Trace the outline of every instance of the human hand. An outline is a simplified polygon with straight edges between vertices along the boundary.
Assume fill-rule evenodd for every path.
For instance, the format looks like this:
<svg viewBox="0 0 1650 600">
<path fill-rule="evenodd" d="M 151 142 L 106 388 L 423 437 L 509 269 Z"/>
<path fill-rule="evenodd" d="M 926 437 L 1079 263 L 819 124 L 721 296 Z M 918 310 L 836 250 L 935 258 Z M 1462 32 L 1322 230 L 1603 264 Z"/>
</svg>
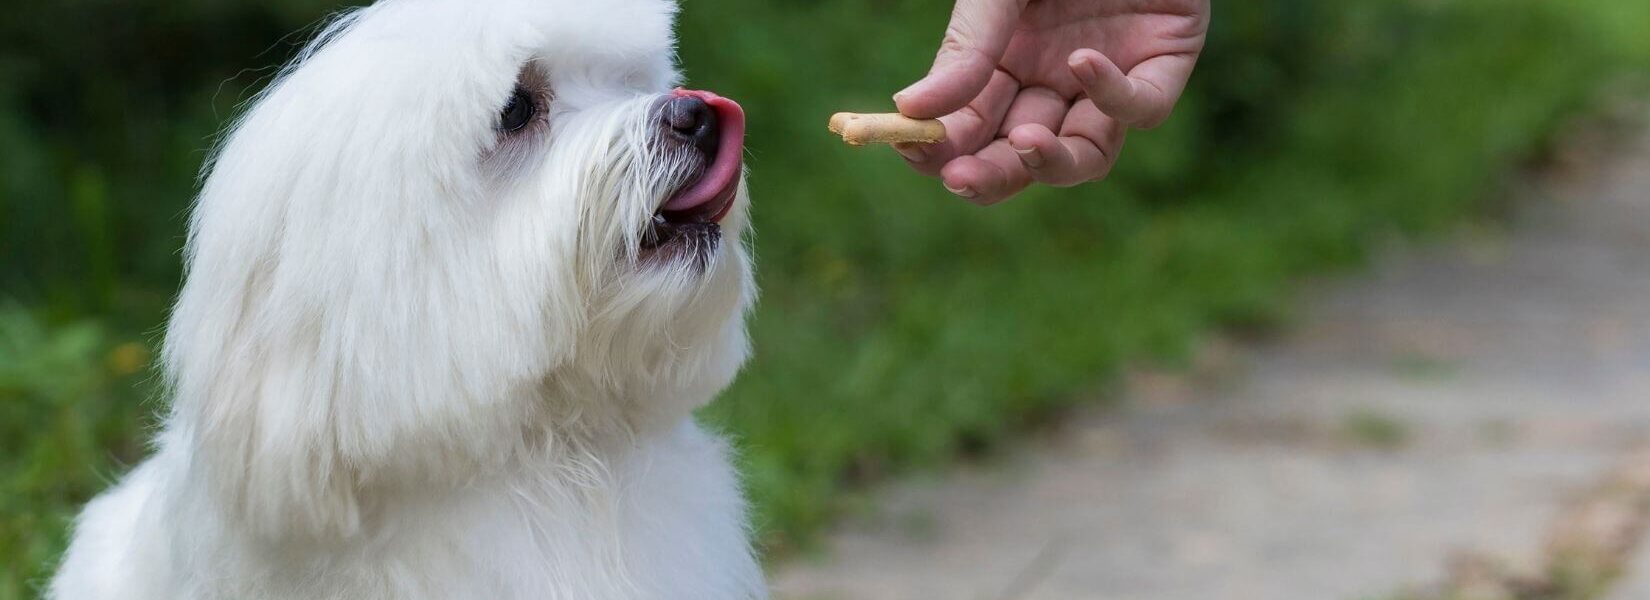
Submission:
<svg viewBox="0 0 1650 600">
<path fill-rule="evenodd" d="M 1165 120 L 1180 97 L 1205 42 L 1210 12 L 1209 0 L 958 0 L 930 74 L 893 97 L 900 112 L 911 118 L 938 118 L 945 123 L 949 140 L 935 145 L 899 144 L 895 148 L 918 172 L 939 176 L 948 190 L 977 204 L 988 205 L 1003 201 L 1035 182 L 1064 187 L 1101 179 L 1110 173 L 1129 128 L 1153 128 Z"/>
</svg>

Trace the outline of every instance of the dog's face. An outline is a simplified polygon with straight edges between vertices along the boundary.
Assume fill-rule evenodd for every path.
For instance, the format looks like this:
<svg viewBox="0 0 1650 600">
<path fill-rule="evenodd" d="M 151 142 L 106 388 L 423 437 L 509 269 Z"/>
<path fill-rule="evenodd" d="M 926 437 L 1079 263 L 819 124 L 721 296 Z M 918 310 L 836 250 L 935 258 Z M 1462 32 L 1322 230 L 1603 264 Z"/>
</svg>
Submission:
<svg viewBox="0 0 1650 600">
<path fill-rule="evenodd" d="M 388 0 L 341 19 L 246 112 L 213 163 L 192 222 L 187 279 L 166 338 L 168 365 L 175 390 L 174 423 L 189 441 L 211 451 L 221 486 L 256 517 L 307 510 L 317 526 L 353 524 L 353 490 L 386 477 L 429 478 L 504 461 L 550 430 L 640 425 L 680 417 L 727 385 L 746 354 L 740 314 L 752 295 L 748 259 L 740 241 L 747 210 L 741 161 L 745 117 L 737 104 L 710 93 L 675 89 L 671 3 L 655 0 Z M 320 479 L 315 490 L 291 484 Z"/>
</svg>

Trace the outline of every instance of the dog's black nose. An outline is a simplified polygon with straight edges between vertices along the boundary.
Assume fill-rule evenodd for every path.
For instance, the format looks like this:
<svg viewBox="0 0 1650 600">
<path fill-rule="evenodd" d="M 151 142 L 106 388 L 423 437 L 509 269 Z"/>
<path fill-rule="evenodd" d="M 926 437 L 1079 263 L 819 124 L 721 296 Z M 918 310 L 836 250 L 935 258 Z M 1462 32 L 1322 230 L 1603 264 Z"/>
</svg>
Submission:
<svg viewBox="0 0 1650 600">
<path fill-rule="evenodd" d="M 679 136 L 682 140 L 710 156 L 715 156 L 718 147 L 720 130 L 717 116 L 714 110 L 701 98 L 693 96 L 676 96 L 667 101 L 663 107 L 662 116 L 665 125 L 671 135 Z"/>
</svg>

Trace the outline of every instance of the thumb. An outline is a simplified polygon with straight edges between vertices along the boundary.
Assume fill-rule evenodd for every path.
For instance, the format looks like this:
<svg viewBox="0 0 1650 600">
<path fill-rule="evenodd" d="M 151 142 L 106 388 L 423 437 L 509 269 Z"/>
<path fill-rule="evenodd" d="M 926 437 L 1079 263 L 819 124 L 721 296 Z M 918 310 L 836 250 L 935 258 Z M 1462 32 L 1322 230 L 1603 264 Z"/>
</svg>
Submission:
<svg viewBox="0 0 1650 600">
<path fill-rule="evenodd" d="M 894 100 L 901 114 L 913 118 L 934 118 L 955 112 L 969 103 L 984 89 L 1008 45 L 1027 0 L 957 0 L 950 22 L 934 62 L 927 76 L 895 95 Z"/>
</svg>

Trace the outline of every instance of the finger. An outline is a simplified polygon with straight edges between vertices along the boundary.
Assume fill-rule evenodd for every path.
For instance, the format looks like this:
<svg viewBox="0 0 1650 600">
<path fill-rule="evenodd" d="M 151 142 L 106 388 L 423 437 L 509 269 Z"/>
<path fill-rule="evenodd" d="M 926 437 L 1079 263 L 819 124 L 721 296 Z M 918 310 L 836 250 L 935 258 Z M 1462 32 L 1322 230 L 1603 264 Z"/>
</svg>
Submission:
<svg viewBox="0 0 1650 600">
<path fill-rule="evenodd" d="M 1028 0 L 957 0 L 950 22 L 928 75 L 895 95 L 894 102 L 901 113 L 912 118 L 935 118 L 958 111 L 981 93 L 988 83 L 1008 45 L 1022 10 Z"/>
<path fill-rule="evenodd" d="M 940 173 L 941 168 L 956 157 L 976 153 L 996 138 L 1004 118 L 1014 101 L 1019 84 L 1009 75 L 1000 71 L 995 71 L 990 82 L 973 101 L 958 111 L 938 118 L 946 128 L 946 141 L 936 144 L 897 144 L 894 148 L 919 172 L 932 176 Z"/>
<path fill-rule="evenodd" d="M 1059 186 L 1072 185 L 1084 180 L 1076 176 L 1078 152 L 1096 151 L 1090 143 L 1088 148 L 1080 148 L 1075 151 L 1064 143 L 1047 127 L 1040 124 L 1026 124 L 1012 130 L 1007 137 L 1011 148 L 1034 181 Z"/>
<path fill-rule="evenodd" d="M 1068 58 L 1068 65 L 1084 88 L 1086 94 L 1106 113 L 1134 128 L 1154 128 L 1166 120 L 1183 92 L 1196 62 L 1196 53 L 1167 54 L 1154 57 L 1139 63 L 1127 75 L 1111 60 L 1099 52 L 1091 49 L 1079 49 Z"/>
<path fill-rule="evenodd" d="M 1009 143 L 1034 181 L 1059 187 L 1068 187 L 1102 178 L 1108 174 L 1114 161 L 1092 141 L 1082 136 L 1059 137 L 1048 129 L 1039 125 L 1026 125 L 1012 131 L 1008 137 Z"/>
<path fill-rule="evenodd" d="M 1109 175 L 1123 147 L 1128 129 L 1123 123 L 1099 110 L 1091 100 L 1083 99 L 1074 105 L 1062 125 L 1058 138 L 1063 147 L 1071 154 L 1071 163 L 1059 170 L 1051 169 L 1047 174 L 1051 183 L 1059 185 L 1072 185 L 1102 179 Z"/>
<path fill-rule="evenodd" d="M 982 206 L 996 204 L 1020 192 L 1032 182 L 1032 178 L 1006 140 L 998 140 L 974 155 L 958 157 L 945 166 L 942 172 L 942 181 L 947 189 L 957 195 Z"/>
<path fill-rule="evenodd" d="M 1099 111 L 1092 102 L 1085 99 L 1074 106 L 1065 119 L 1060 136 L 1047 128 L 1034 123 L 1016 128 L 1007 135 L 1009 143 L 1032 178 L 1037 182 L 1058 186 L 1070 186 L 1103 178 L 1108 175 L 1121 148 L 1126 130 L 1118 121 Z"/>
<path fill-rule="evenodd" d="M 1058 128 L 1063 121 L 1072 104 L 1070 99 L 1047 87 L 1033 86 L 1019 90 L 1007 112 L 997 133 L 997 138 L 1006 137 L 1013 129 L 1030 124 L 1038 124 L 1050 129 Z"/>
</svg>

